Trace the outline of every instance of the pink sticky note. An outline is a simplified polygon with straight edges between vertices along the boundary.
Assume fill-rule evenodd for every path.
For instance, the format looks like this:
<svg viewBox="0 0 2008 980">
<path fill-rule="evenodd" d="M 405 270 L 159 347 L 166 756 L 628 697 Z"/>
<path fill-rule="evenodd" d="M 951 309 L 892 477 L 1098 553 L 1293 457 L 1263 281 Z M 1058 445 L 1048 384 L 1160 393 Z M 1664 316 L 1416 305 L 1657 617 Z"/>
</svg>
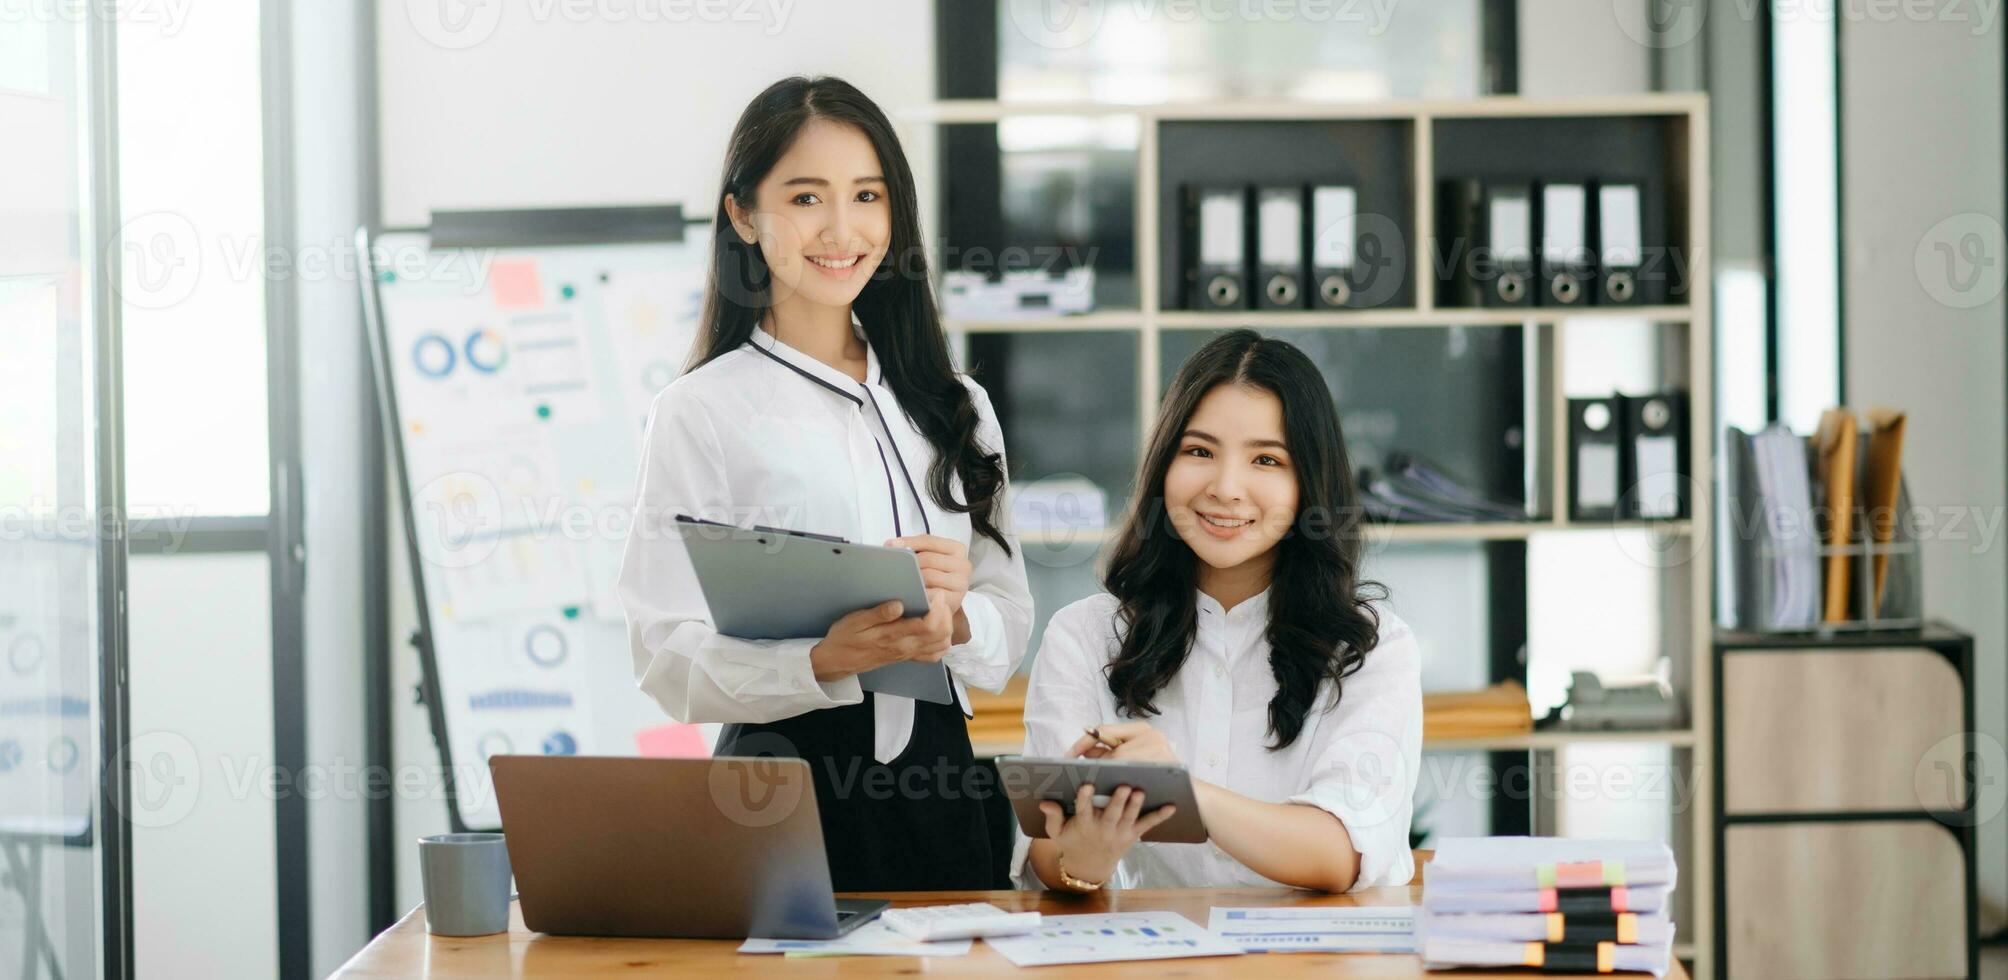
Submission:
<svg viewBox="0 0 2008 980">
<path fill-rule="evenodd" d="M 537 308 L 544 305 L 536 261 L 531 259 L 496 260 L 490 263 L 489 282 L 493 297 L 498 306 L 505 308 Z"/>
<path fill-rule="evenodd" d="M 638 752 L 642 757 L 667 758 L 708 758 L 711 754 L 698 725 L 692 724 L 672 723 L 637 731 L 635 736 Z"/>
</svg>

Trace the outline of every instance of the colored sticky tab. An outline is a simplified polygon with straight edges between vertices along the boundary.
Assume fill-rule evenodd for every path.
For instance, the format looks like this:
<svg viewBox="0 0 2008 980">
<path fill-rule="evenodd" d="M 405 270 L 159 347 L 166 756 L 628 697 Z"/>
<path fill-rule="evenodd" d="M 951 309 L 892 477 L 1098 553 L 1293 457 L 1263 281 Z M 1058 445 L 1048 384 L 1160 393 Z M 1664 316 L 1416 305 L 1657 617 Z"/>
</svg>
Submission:
<svg viewBox="0 0 2008 980">
<path fill-rule="evenodd" d="M 1565 933 L 1565 920 L 1563 915 L 1559 913 L 1549 913 L 1546 917 L 1546 942 L 1557 943 L 1564 941 Z"/>
<path fill-rule="evenodd" d="M 712 755 L 699 726 L 694 724 L 672 723 L 636 731 L 635 736 L 638 754 L 644 757 L 661 758 L 708 758 Z"/>
<path fill-rule="evenodd" d="M 1542 889 L 1538 892 L 1537 905 L 1538 910 L 1545 913 L 1557 911 L 1558 905 L 1558 897 L 1556 889 L 1548 887 Z"/>
<path fill-rule="evenodd" d="M 489 264 L 489 283 L 492 297 L 498 306 L 511 309 L 540 308 L 543 302 L 536 260 L 527 259 L 496 259 Z"/>
<path fill-rule="evenodd" d="M 1617 866 L 1618 879 L 1614 881 L 1608 880 L 1608 870 L 1603 862 L 1588 861 L 1584 862 L 1568 862 L 1542 866 L 1540 870 L 1544 879 L 1541 883 L 1544 887 L 1550 884 L 1560 887 L 1590 887 L 1606 884 L 1622 884 L 1622 865 Z"/>
<path fill-rule="evenodd" d="M 1628 899 L 1628 888 L 1620 886 L 1612 888 L 1610 894 L 1610 911 L 1622 913 L 1630 911 Z"/>
<path fill-rule="evenodd" d="M 1609 973 L 1615 970 L 1615 949 L 1614 944 L 1607 942 L 1600 942 L 1597 947 L 1597 971 L 1601 973 Z"/>
<path fill-rule="evenodd" d="M 1632 913 L 1618 915 L 1616 923 L 1616 942 L 1623 944 L 1634 944 L 1638 943 L 1637 934 L 1637 915 Z"/>
<path fill-rule="evenodd" d="M 1529 942 L 1524 945 L 1523 952 L 1523 965 L 1532 968 L 1539 968 L 1544 965 L 1545 957 L 1545 946 L 1538 942 Z"/>
</svg>

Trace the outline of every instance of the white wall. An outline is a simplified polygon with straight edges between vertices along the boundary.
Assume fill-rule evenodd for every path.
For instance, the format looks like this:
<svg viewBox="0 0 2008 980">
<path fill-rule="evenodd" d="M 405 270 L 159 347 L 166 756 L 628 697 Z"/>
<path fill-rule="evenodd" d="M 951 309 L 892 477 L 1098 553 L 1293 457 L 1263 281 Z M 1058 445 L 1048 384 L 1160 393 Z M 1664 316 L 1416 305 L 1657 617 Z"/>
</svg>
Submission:
<svg viewBox="0 0 2008 980">
<path fill-rule="evenodd" d="M 1517 25 L 1519 94 L 1533 98 L 1566 98 L 1647 92 L 1651 89 L 1651 51 L 1625 34 L 1618 7 L 1637 4 L 1642 7 L 1648 0 L 1541 0 L 1518 3 L 1519 21 Z"/>
<path fill-rule="evenodd" d="M 879 102 L 899 127 L 925 203 L 934 198 L 932 133 L 902 120 L 903 112 L 934 98 L 933 7 L 925 0 L 865 3 L 801 2 L 754 5 L 759 21 L 676 24 L 610 16 L 649 4 L 585 5 L 609 16 L 571 21 L 556 3 L 548 20 L 534 21 L 534 5 L 490 4 L 459 34 L 423 16 L 425 4 L 383 3 L 378 14 L 382 219 L 387 224 L 424 224 L 433 209 L 681 202 L 695 216 L 713 213 L 726 138 L 747 101 L 770 82 L 791 74 L 840 74 Z M 418 680 L 417 658 L 404 641 L 415 621 L 402 541 L 393 523 L 392 619 L 396 761 L 399 766 L 438 766 L 425 714 L 409 697 Z M 415 839 L 447 829 L 444 801 L 399 797 L 397 811 L 399 909 L 420 902 Z"/>
<path fill-rule="evenodd" d="M 711 215 L 726 138 L 748 99 L 774 80 L 793 74 L 840 74 L 876 100 L 898 121 L 901 108 L 925 103 L 933 94 L 932 4 L 919 0 L 859 4 L 803 0 L 776 17 L 766 3 L 755 4 L 756 21 L 678 24 L 607 18 L 534 20 L 533 5 L 495 4 L 500 17 L 455 35 L 407 16 L 421 4 L 383 3 L 379 13 L 380 103 L 383 173 L 383 218 L 390 224 L 424 224 L 430 209 L 682 202 L 696 214 Z M 649 4 L 603 4 L 608 11 L 649 9 Z M 932 168 L 913 158 L 916 172 Z"/>
<path fill-rule="evenodd" d="M 264 778 L 274 761 L 269 580 L 267 556 L 255 553 L 134 556 L 129 561 L 129 682 L 134 773 L 133 854 L 134 959 L 140 978 L 271 976 L 277 967 L 275 809 Z"/>
<path fill-rule="evenodd" d="M 2004 403 L 2003 202 L 2004 165 L 2002 24 L 1981 33 L 1966 21 L 1911 22 L 1900 18 L 1883 23 L 1844 23 L 1841 28 L 1842 162 L 1846 394 L 1854 406 L 1885 404 L 1909 410 L 1903 464 L 1912 497 L 1923 508 L 1951 508 L 1998 523 L 2008 505 L 2008 403 Z M 2008 576 L 2001 539 L 1977 534 L 1969 518 L 1923 546 L 1926 611 L 1976 635 L 1978 729 L 1997 746 L 1982 765 L 1999 766 L 2004 735 L 2004 644 L 2008 642 Z M 1992 767 L 1981 792 L 1980 865 L 1984 931 L 1999 927 L 2008 898 L 2008 823 L 2001 818 L 2005 774 Z M 1966 292 L 1948 281 L 1940 242 L 1957 252 L 1969 232 L 1992 264 Z M 1956 276 L 1976 272 L 1962 257 L 1954 268 Z"/>
</svg>

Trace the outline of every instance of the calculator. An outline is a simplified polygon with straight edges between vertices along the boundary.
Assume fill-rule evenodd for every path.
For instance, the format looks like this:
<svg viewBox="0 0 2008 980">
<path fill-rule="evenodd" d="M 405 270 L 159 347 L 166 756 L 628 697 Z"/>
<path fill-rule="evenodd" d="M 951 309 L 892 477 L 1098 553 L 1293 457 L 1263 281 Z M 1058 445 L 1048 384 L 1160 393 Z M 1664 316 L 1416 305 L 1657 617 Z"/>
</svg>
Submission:
<svg viewBox="0 0 2008 980">
<path fill-rule="evenodd" d="M 1037 928 L 1042 920 L 1039 912 L 1009 913 L 988 903 L 963 904 L 889 909 L 879 917 L 893 931 L 917 941 L 940 941 L 1026 934 Z"/>
</svg>

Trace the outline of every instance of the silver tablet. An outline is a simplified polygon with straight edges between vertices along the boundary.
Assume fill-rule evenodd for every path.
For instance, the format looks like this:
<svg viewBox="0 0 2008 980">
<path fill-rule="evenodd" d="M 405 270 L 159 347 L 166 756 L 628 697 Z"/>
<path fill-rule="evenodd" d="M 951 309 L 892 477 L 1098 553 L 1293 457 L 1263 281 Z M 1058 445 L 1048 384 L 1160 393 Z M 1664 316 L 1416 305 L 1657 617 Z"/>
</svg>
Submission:
<svg viewBox="0 0 2008 980">
<path fill-rule="evenodd" d="M 1046 799 L 1057 802 L 1068 817 L 1073 814 L 1079 786 L 1091 782 L 1095 788 L 1095 806 L 1105 806 L 1114 790 L 1125 785 L 1144 792 L 1146 813 L 1168 804 L 1178 807 L 1174 817 L 1145 834 L 1141 840 L 1155 842 L 1202 843 L 1209 839 L 1186 768 L 1179 765 L 1076 758 L 1062 759 L 1010 756 L 997 759 L 1001 781 L 1022 830 L 1030 838 L 1046 838 L 1045 817 L 1038 804 Z"/>
<path fill-rule="evenodd" d="M 904 549 L 855 544 L 830 536 L 765 528 L 747 529 L 678 515 L 674 526 L 683 540 L 716 630 L 725 635 L 750 640 L 822 638 L 843 615 L 896 598 L 902 602 L 906 619 L 926 615 L 928 601 L 915 553 Z M 901 662 L 859 674 L 862 689 L 943 704 L 955 702 L 947 668 L 941 663 Z"/>
</svg>

